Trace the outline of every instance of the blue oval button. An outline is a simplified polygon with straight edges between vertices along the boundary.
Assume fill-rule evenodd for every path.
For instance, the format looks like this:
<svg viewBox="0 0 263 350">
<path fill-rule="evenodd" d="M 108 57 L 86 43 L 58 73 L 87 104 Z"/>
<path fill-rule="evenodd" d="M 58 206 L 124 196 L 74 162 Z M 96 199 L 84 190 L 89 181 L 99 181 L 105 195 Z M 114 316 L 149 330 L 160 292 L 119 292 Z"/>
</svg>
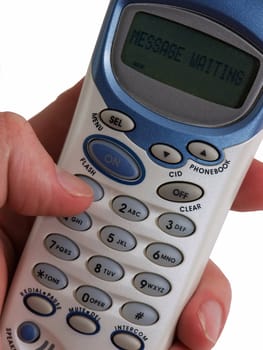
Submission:
<svg viewBox="0 0 263 350">
<path fill-rule="evenodd" d="M 112 138 L 106 137 L 102 137 L 98 136 L 85 140 L 84 146 L 84 150 L 87 155 L 94 164 L 101 172 L 110 177 L 118 181 L 128 183 L 130 184 L 135 183 L 142 181 L 143 173 L 143 167 L 139 159 L 135 153 L 123 144 L 116 140 Z"/>
</svg>

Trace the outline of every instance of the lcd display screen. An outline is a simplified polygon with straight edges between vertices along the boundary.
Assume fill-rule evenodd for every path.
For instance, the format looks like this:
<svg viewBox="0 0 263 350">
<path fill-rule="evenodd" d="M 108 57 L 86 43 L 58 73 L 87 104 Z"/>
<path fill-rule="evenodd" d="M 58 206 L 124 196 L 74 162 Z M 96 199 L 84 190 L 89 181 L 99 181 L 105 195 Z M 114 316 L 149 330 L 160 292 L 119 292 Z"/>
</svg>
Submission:
<svg viewBox="0 0 263 350">
<path fill-rule="evenodd" d="M 222 105 L 233 108 L 240 108 L 244 102 L 250 90 L 259 69 L 259 60 L 251 55 L 235 47 L 205 33 L 161 17 L 143 12 L 136 12 L 128 32 L 121 55 L 123 63 L 148 77 L 200 98 Z"/>
</svg>

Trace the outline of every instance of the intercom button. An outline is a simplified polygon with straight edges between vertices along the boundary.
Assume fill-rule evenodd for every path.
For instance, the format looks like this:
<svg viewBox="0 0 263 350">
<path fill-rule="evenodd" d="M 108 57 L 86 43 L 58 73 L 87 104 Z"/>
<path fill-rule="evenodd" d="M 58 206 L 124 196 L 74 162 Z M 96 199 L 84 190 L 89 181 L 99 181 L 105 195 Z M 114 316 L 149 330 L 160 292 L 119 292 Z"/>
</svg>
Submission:
<svg viewBox="0 0 263 350">
<path fill-rule="evenodd" d="M 214 146 L 209 144 L 205 142 L 199 141 L 194 141 L 188 144 L 188 150 L 191 154 L 199 159 L 206 161 L 211 162 L 217 161 L 220 157 L 220 153 L 219 152 Z"/>
<path fill-rule="evenodd" d="M 152 307 L 146 304 L 138 302 L 129 302 L 124 305 L 123 306 L 121 310 L 121 315 L 128 321 L 138 325 L 147 326 L 151 325 L 157 322 L 159 318 L 159 315 L 157 311 Z"/>
<path fill-rule="evenodd" d="M 204 191 L 201 187 L 195 184 L 187 182 L 170 182 L 162 185 L 158 188 L 157 192 L 160 197 L 166 200 L 173 202 L 183 203 L 195 201 L 203 197 Z"/>
<path fill-rule="evenodd" d="M 177 164 L 181 162 L 182 160 L 182 156 L 180 152 L 176 149 L 175 148 L 165 144 L 156 144 L 152 146 L 150 150 L 153 156 L 157 159 L 168 164 Z"/>
<path fill-rule="evenodd" d="M 127 331 L 115 331 L 111 336 L 112 343 L 119 349 L 132 350 L 142 350 L 144 349 L 144 345 L 141 339 L 136 335 Z"/>
<path fill-rule="evenodd" d="M 89 229 L 91 227 L 92 223 L 90 216 L 85 212 L 82 213 L 74 216 L 68 217 L 60 217 L 59 219 L 64 225 L 73 230 L 78 231 L 85 231 Z"/>
<path fill-rule="evenodd" d="M 95 276 L 103 280 L 112 282 L 120 280 L 124 275 L 124 271 L 120 264 L 109 258 L 102 256 L 93 256 L 88 262 L 87 266 L 90 272 Z"/>
<path fill-rule="evenodd" d="M 166 213 L 161 215 L 158 219 L 158 223 L 161 230 L 168 234 L 172 236 L 179 237 L 186 237 L 194 233 L 195 231 L 195 225 L 193 221 L 186 217 L 186 216 L 175 213 Z"/>
<path fill-rule="evenodd" d="M 145 294 L 148 295 L 156 297 L 163 296 L 169 293 L 171 289 L 171 286 L 168 280 L 167 280 L 163 277 L 157 274 L 145 272 L 142 272 L 135 276 L 134 281 L 133 281 L 136 288 L 136 289 Z"/>
<path fill-rule="evenodd" d="M 110 308 L 112 304 L 112 300 L 110 296 L 106 293 L 100 289 L 92 286 L 82 286 L 78 288 L 75 294 L 77 301 L 89 309 L 97 311 L 104 311 Z"/>
<path fill-rule="evenodd" d="M 49 234 L 45 239 L 45 243 L 44 241 L 45 246 L 49 252 L 58 258 L 64 260 L 68 261 L 72 261 L 78 258 L 80 254 L 80 252 L 78 246 L 71 240 L 63 235 L 59 234 Z"/>
<path fill-rule="evenodd" d="M 54 266 L 46 263 L 38 263 L 33 269 L 33 274 L 37 281 L 43 285 L 51 289 L 58 290 L 60 290 L 66 288 L 68 284 L 68 280 L 66 275 L 61 270 Z"/>
<path fill-rule="evenodd" d="M 135 237 L 128 231 L 120 227 L 114 226 L 105 226 L 100 232 L 100 237 L 103 243 L 109 247 L 115 250 L 120 251 L 129 251 L 135 248 L 135 247 L 137 243 Z"/>
<path fill-rule="evenodd" d="M 182 252 L 174 246 L 162 243 L 151 243 L 146 249 L 146 256 L 147 256 L 149 260 L 158 265 L 166 267 L 174 267 L 180 265 L 183 261 L 184 258 Z"/>
<path fill-rule="evenodd" d="M 126 196 L 118 196 L 113 200 L 112 204 L 113 210 L 114 210 L 116 214 L 125 219 L 130 221 L 139 222 L 144 220 L 148 217 L 149 213 L 149 211 L 147 207 L 140 201 L 132 197 Z"/>
<path fill-rule="evenodd" d="M 130 131 L 134 129 L 135 125 L 134 121 L 128 116 L 127 115 L 115 110 L 107 109 L 108 110 L 104 110 L 100 113 L 100 117 L 103 123 L 107 125 L 109 127 L 115 130 L 125 132 Z"/>
</svg>

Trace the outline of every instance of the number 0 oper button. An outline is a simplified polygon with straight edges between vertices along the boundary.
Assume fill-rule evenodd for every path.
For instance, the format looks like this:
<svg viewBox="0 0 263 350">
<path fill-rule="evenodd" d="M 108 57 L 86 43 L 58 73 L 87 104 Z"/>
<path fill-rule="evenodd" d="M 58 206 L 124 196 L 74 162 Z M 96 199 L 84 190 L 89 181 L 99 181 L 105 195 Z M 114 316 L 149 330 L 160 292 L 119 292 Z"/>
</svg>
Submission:
<svg viewBox="0 0 263 350">
<path fill-rule="evenodd" d="M 203 197 L 204 191 L 201 187 L 195 184 L 187 182 L 169 182 L 171 183 L 166 183 L 160 186 L 157 191 L 158 195 L 162 198 L 169 201 L 176 202 L 185 202 L 183 203 L 195 201 Z"/>
</svg>

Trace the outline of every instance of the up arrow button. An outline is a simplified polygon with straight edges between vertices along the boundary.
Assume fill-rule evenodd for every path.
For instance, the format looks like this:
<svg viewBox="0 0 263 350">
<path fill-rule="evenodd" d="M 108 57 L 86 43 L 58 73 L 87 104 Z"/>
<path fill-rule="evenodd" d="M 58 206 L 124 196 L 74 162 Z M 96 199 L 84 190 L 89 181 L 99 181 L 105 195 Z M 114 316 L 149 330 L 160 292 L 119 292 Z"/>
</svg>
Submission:
<svg viewBox="0 0 263 350">
<path fill-rule="evenodd" d="M 204 150 L 199 154 L 206 159 L 207 158 L 207 154 L 206 150 Z"/>
<path fill-rule="evenodd" d="M 216 161 L 220 158 L 220 154 L 218 150 L 213 146 L 207 143 L 200 141 L 195 141 L 188 144 L 188 150 L 193 156 L 197 158 L 205 161 L 212 162 Z"/>
</svg>

